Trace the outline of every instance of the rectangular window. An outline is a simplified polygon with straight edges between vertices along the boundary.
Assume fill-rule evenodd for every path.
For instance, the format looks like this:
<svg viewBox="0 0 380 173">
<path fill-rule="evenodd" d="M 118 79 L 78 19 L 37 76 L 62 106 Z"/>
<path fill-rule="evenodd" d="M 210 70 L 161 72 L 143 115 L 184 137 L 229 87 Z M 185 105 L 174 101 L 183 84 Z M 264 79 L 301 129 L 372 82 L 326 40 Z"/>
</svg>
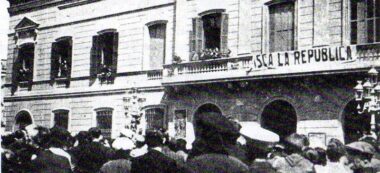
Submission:
<svg viewBox="0 0 380 173">
<path fill-rule="evenodd" d="M 294 10 L 294 5 L 293 1 L 288 3 L 284 3 L 276 4 L 269 6 L 269 26 L 270 33 L 269 38 L 270 50 L 271 52 L 280 51 L 285 51 L 294 50 L 295 48 L 295 33 Z"/>
<path fill-rule="evenodd" d="M 94 36 L 93 39 L 93 45 L 91 51 L 91 69 L 90 67 L 91 78 L 94 79 L 99 78 L 102 83 L 113 83 L 114 78 L 116 77 L 117 69 L 118 46 L 118 33 L 114 31 L 110 31 Z"/>
<path fill-rule="evenodd" d="M 197 60 L 212 59 L 224 57 L 229 57 L 230 51 L 228 48 L 228 14 L 220 12 L 216 12 L 199 17 L 193 19 L 193 30 L 190 34 L 190 55 L 191 60 Z"/>
<path fill-rule="evenodd" d="M 69 111 L 65 110 L 56 110 L 58 111 L 53 111 L 54 115 L 54 126 L 57 126 L 65 129 L 68 130 L 69 113 Z"/>
<path fill-rule="evenodd" d="M 350 21 L 351 29 L 351 44 L 365 44 L 369 43 L 380 42 L 380 0 L 352 0 L 350 9 L 351 9 Z"/>
<path fill-rule="evenodd" d="M 16 58 L 14 64 L 14 78 L 15 82 L 31 82 L 33 79 L 33 73 L 34 53 L 34 44 L 25 44 L 27 45 L 23 45 L 19 48 L 16 48 L 16 50 L 15 54 Z"/>
<path fill-rule="evenodd" d="M 97 126 L 100 130 L 101 129 L 102 134 L 105 138 L 109 138 L 111 137 L 112 127 L 112 109 L 101 109 L 96 112 L 97 116 L 96 115 Z"/>
<path fill-rule="evenodd" d="M 150 69 L 162 69 L 165 57 L 165 50 L 166 30 L 166 24 L 155 24 L 150 26 L 149 25 L 150 45 Z"/>
<path fill-rule="evenodd" d="M 154 108 L 146 110 L 147 128 L 148 129 L 154 129 L 158 130 L 159 129 L 163 129 L 164 127 L 164 109 L 160 108 Z"/>
<path fill-rule="evenodd" d="M 51 79 L 53 80 L 57 78 L 68 78 L 72 75 L 70 75 L 71 69 L 72 49 L 72 42 L 71 38 L 66 38 L 61 40 L 60 40 L 52 44 L 52 48 L 51 69 Z"/>
</svg>

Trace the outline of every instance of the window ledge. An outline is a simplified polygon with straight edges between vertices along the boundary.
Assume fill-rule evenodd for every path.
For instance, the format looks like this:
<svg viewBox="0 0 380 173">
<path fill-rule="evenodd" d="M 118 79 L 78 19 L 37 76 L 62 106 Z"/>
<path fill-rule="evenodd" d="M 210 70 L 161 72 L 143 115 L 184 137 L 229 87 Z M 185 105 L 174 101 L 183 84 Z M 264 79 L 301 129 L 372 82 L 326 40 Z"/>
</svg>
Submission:
<svg viewBox="0 0 380 173">
<path fill-rule="evenodd" d="M 78 1 L 68 4 L 60 6 L 58 6 L 58 10 L 59 8 L 60 10 L 70 8 L 84 5 L 100 1 L 102 0 L 81 0 L 79 1 Z"/>
</svg>

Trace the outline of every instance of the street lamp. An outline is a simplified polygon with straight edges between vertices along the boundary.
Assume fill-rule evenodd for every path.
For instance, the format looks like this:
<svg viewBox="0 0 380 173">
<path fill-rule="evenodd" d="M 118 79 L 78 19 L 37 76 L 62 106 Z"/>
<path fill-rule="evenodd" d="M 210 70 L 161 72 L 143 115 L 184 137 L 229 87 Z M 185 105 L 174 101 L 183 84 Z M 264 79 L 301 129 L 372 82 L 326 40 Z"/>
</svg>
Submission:
<svg viewBox="0 0 380 173">
<path fill-rule="evenodd" d="M 373 67 L 368 71 L 368 75 L 369 77 L 362 85 L 362 81 L 357 81 L 358 84 L 354 87 L 355 93 L 355 99 L 358 103 L 357 109 L 359 114 L 362 114 L 366 112 L 370 114 L 371 116 L 371 131 L 376 133 L 376 130 L 378 130 L 376 126 L 376 115 L 379 113 L 380 109 L 380 84 L 378 81 L 378 71 Z"/>
</svg>

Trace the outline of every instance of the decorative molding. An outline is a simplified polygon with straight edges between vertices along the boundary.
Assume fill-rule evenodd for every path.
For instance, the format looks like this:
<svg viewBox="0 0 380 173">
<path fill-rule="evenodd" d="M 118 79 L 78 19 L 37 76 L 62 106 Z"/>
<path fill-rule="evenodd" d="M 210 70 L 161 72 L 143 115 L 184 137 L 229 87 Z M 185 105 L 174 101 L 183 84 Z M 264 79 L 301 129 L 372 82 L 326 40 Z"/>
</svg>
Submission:
<svg viewBox="0 0 380 173">
<path fill-rule="evenodd" d="M 58 9 L 62 10 L 65 9 L 75 7 L 84 5 L 97 2 L 102 1 L 100 0 L 79 0 L 79 1 L 77 0 L 77 1 L 67 4 L 66 4 L 59 6 L 58 5 Z"/>
</svg>

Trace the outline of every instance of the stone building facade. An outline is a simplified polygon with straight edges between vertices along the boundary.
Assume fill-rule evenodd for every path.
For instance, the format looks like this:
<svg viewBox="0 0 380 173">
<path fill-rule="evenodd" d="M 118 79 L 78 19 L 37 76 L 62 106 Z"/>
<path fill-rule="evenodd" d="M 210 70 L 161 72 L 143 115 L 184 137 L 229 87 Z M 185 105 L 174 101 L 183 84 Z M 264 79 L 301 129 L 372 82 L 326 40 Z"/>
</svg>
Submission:
<svg viewBox="0 0 380 173">
<path fill-rule="evenodd" d="M 362 80 L 371 66 L 380 66 L 380 32 L 377 27 L 380 23 L 379 2 L 375 0 L 352 1 L 348 0 L 289 0 L 278 1 L 256 0 L 149 0 L 125 2 L 114 0 L 83 0 L 63 1 L 59 0 L 45 1 L 34 0 L 25 2 L 12 2 L 9 11 L 11 15 L 10 26 L 4 113 L 7 130 L 12 131 L 20 126 L 21 118 L 25 122 L 31 121 L 39 125 L 52 126 L 58 122 L 74 133 L 98 125 L 110 136 L 118 136 L 118 130 L 128 122 L 125 107 L 129 91 L 135 87 L 146 100 L 142 105 L 146 114 L 149 128 L 166 128 L 172 136 L 193 140 L 194 120 L 204 111 L 219 111 L 224 115 L 238 120 L 245 126 L 255 127 L 260 126 L 273 130 L 283 136 L 293 132 L 303 133 L 309 136 L 313 144 L 324 144 L 333 137 L 349 142 L 368 124 L 366 116 L 355 115 L 354 88 L 357 80 Z M 19 59 L 23 57 L 33 57 L 28 60 Z"/>
</svg>

